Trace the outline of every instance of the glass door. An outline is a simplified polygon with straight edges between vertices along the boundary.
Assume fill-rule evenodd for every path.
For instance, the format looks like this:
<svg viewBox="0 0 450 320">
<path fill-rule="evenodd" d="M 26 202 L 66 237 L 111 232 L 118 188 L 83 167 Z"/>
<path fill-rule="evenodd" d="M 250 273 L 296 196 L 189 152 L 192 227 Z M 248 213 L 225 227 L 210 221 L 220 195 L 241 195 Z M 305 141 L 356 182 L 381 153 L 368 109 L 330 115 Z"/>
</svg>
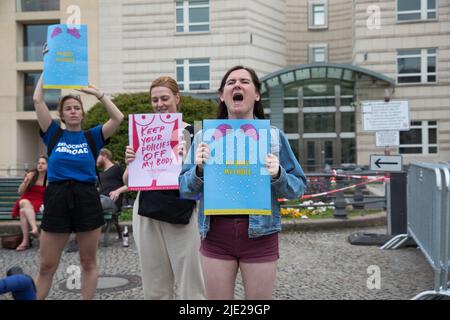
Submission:
<svg viewBox="0 0 450 320">
<path fill-rule="evenodd" d="M 327 165 L 331 166 L 339 163 L 336 153 L 336 149 L 335 147 L 336 143 L 335 139 L 305 139 L 303 143 L 305 149 L 304 151 L 306 163 L 301 164 L 306 172 L 322 172 Z"/>
</svg>

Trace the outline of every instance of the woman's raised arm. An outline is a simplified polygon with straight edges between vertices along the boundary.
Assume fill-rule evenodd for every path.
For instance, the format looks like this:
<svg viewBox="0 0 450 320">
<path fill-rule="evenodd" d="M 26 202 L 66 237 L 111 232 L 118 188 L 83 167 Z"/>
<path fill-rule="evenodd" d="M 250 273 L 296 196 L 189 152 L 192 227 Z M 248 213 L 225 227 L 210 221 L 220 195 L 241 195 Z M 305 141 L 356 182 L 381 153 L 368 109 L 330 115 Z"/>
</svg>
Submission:
<svg viewBox="0 0 450 320">
<path fill-rule="evenodd" d="M 105 139 L 110 138 L 116 131 L 120 125 L 124 118 L 123 114 L 115 104 L 102 92 L 99 89 L 90 84 L 88 88 L 84 88 L 79 91 L 81 91 L 88 94 L 95 95 L 104 106 L 110 118 L 102 127 L 102 132 Z"/>
<path fill-rule="evenodd" d="M 45 93 L 43 87 L 43 74 L 41 74 L 35 89 L 33 97 L 33 100 L 38 122 L 40 127 L 43 132 L 46 132 L 50 125 L 52 120 L 48 107 L 45 102 L 44 97 Z"/>
</svg>

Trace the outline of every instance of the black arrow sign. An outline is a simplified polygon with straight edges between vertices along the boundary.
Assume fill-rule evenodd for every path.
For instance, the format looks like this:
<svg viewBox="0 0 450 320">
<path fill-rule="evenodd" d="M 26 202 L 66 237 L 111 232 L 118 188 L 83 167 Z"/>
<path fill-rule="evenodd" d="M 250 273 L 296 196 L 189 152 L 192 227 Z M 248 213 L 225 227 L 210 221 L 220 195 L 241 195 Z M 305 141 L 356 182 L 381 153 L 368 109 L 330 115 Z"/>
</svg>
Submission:
<svg viewBox="0 0 450 320">
<path fill-rule="evenodd" d="M 375 165 L 379 168 L 381 168 L 380 164 L 381 165 L 396 165 L 399 163 L 397 162 L 381 162 L 381 159 L 379 158 L 375 161 Z"/>
</svg>

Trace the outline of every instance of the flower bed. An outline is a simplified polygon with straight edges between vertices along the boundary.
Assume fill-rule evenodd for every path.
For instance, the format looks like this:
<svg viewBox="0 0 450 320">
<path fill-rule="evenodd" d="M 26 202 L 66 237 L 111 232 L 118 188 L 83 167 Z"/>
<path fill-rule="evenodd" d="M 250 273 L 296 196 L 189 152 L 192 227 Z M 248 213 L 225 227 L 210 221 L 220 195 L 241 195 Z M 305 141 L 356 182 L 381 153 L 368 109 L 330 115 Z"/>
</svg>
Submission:
<svg viewBox="0 0 450 320">
<path fill-rule="evenodd" d="M 328 216 L 332 215 L 334 211 L 334 207 L 332 203 L 329 203 L 330 206 L 324 206 L 327 204 L 323 202 L 316 202 L 309 200 L 310 201 L 305 201 L 301 204 L 308 206 L 308 207 L 297 208 L 287 207 L 280 210 L 282 218 L 298 218 L 303 219 L 314 218 L 318 218 L 324 216 Z M 320 205 L 317 207 L 312 205 Z"/>
</svg>

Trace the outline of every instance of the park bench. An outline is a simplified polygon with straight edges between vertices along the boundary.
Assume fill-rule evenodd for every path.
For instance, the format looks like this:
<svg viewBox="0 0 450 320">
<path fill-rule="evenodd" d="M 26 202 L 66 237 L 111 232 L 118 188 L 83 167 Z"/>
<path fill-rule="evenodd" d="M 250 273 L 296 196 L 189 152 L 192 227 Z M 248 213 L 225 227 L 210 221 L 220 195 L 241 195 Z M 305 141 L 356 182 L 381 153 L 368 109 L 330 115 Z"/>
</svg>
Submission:
<svg viewBox="0 0 450 320">
<path fill-rule="evenodd" d="M 12 218 L 11 214 L 15 203 L 19 198 L 20 196 L 17 192 L 19 186 L 22 181 L 22 178 L 0 178 L 0 223 L 8 221 L 15 221 L 19 222 L 20 218 Z M 122 239 L 122 234 L 119 222 L 120 211 L 114 214 L 112 212 L 104 211 L 104 218 L 106 223 L 104 231 L 103 240 L 103 245 L 108 247 L 109 243 L 109 232 L 111 231 L 111 227 L 114 226 L 117 232 L 119 239 Z M 36 217 L 37 222 L 42 220 L 42 214 L 38 213 Z"/>
<path fill-rule="evenodd" d="M 104 219 L 106 223 L 105 230 L 104 228 L 103 246 L 106 247 L 109 245 L 109 233 L 110 235 L 111 226 L 114 226 L 118 235 L 118 239 L 122 240 L 122 231 L 119 222 L 119 218 L 121 211 L 119 211 L 116 213 L 114 213 L 110 211 L 104 211 Z"/>
<path fill-rule="evenodd" d="M 20 196 L 17 192 L 19 186 L 22 181 L 22 178 L 2 178 L 0 181 L 0 221 L 19 221 L 19 218 L 12 218 L 11 214 L 15 203 Z M 38 220 L 42 217 L 37 217 Z"/>
</svg>

